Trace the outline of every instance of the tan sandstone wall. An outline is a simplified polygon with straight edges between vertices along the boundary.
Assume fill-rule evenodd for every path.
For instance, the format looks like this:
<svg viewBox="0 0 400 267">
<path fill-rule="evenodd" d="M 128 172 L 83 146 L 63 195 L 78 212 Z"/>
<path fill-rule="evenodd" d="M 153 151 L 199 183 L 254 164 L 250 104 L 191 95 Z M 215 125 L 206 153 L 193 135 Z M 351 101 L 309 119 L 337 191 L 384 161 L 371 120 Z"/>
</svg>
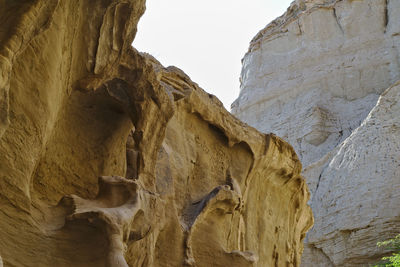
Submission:
<svg viewBox="0 0 400 267">
<path fill-rule="evenodd" d="M 41 0 L 31 1 L 2 1 L 0 6 L 0 107 L 0 254 L 5 266 L 266 266 L 299 266 L 305 234 L 314 221 L 308 203 L 309 193 L 301 172 L 301 164 L 291 145 L 274 135 L 261 133 L 236 119 L 225 110 L 219 100 L 203 91 L 180 70 L 173 67 L 165 68 L 149 55 L 140 53 L 131 47 L 137 23 L 145 8 L 144 1 L 101 0 L 91 1 Z"/>
</svg>

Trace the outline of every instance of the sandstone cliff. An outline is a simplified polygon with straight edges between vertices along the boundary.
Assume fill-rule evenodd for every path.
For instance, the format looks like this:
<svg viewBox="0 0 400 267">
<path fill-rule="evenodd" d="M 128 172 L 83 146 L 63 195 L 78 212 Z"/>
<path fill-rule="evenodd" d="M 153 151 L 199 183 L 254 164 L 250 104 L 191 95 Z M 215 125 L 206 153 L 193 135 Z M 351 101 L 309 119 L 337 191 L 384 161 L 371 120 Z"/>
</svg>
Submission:
<svg viewBox="0 0 400 267">
<path fill-rule="evenodd" d="M 144 11 L 144 0 L 89 1 L 37 0 L 33 1 L 0 1 L 0 74 L 0 255 L 5 266 L 114 266 L 299 266 L 305 234 L 312 224 L 311 210 L 307 205 L 309 193 L 301 172 L 301 165 L 292 147 L 286 142 L 272 134 L 263 134 L 239 121 L 225 110 L 219 100 L 205 92 L 179 69 L 172 67 L 165 68 L 149 55 L 140 53 L 131 47 L 138 20 Z"/>
<path fill-rule="evenodd" d="M 400 211 L 398 207 L 400 190 L 398 144 L 400 136 L 396 109 L 398 94 L 388 92 L 377 102 L 380 95 L 400 78 L 400 2 L 396 0 L 362 0 L 358 1 L 342 0 L 298 0 L 293 2 L 285 14 L 270 24 L 253 39 L 248 52 L 243 60 L 240 97 L 232 104 L 232 111 L 237 117 L 264 132 L 274 132 L 293 145 L 305 167 L 304 174 L 313 196 L 311 202 L 316 224 L 308 237 L 302 266 L 364 266 L 379 258 L 382 252 L 376 249 L 376 242 L 395 235 L 400 231 Z M 389 92 L 398 90 L 396 85 Z M 393 101 L 389 106 L 385 101 Z"/>
</svg>

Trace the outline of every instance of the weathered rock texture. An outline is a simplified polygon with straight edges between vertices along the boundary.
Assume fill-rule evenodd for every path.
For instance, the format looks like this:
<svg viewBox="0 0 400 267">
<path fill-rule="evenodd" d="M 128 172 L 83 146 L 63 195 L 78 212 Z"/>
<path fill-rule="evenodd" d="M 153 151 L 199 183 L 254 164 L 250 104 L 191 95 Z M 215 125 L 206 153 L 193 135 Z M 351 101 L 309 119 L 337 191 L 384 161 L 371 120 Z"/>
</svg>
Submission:
<svg viewBox="0 0 400 267">
<path fill-rule="evenodd" d="M 379 255 L 375 245 L 378 240 L 385 240 L 400 232 L 400 154 L 400 94 L 400 83 L 397 84 L 385 91 L 379 99 L 377 104 L 364 121 L 339 147 L 333 158 L 321 174 L 321 180 L 313 198 L 312 208 L 317 218 L 321 218 L 308 235 L 308 243 L 323 250 L 329 257 L 334 266 L 364 266 Z M 311 258 L 304 262 L 313 262 Z"/>
<path fill-rule="evenodd" d="M 394 0 L 319 0 L 294 1 L 286 13 L 270 24 L 252 40 L 249 50 L 243 60 L 240 97 L 232 104 L 232 111 L 237 117 L 264 132 L 274 132 L 291 143 L 305 166 L 304 174 L 312 194 L 312 206 L 315 218 L 315 226 L 306 240 L 307 244 L 303 260 L 304 266 L 365 266 L 381 256 L 382 251 L 377 251 L 376 242 L 395 235 L 400 231 L 400 215 L 399 142 L 400 138 L 397 103 L 399 96 L 396 92 L 398 86 L 391 89 L 377 102 L 380 95 L 400 78 L 400 1 Z"/>
<path fill-rule="evenodd" d="M 0 159 L 0 254 L 5 266 L 238 266 L 299 266 L 305 233 L 312 225 L 311 209 L 306 205 L 310 195 L 301 174 L 301 165 L 292 147 L 273 134 L 262 134 L 231 116 L 214 96 L 207 94 L 178 69 L 172 67 L 164 68 L 151 56 L 137 52 L 131 45 L 139 18 L 144 10 L 144 1 L 100 1 L 38 0 L 34 1 L 0 1 L 0 94 L 1 117 Z"/>
</svg>

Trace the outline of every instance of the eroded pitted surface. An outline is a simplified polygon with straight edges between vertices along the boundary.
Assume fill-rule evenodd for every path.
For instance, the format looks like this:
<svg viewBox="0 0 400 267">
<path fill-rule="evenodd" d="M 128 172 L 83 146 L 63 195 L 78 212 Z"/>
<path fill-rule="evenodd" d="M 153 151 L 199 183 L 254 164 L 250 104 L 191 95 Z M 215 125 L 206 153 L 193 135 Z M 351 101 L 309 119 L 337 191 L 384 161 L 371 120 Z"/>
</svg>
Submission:
<svg viewBox="0 0 400 267">
<path fill-rule="evenodd" d="M 144 11 L 144 1 L 39 1 L 1 2 L 0 20 L 10 31 L 0 31 L 0 93 L 1 122 L 0 127 L 0 254 L 6 266 L 183 266 L 299 266 L 305 233 L 312 224 L 312 214 L 307 204 L 309 193 L 301 173 L 301 165 L 291 146 L 276 136 L 262 134 L 231 116 L 217 99 L 203 91 L 180 70 L 173 67 L 165 68 L 149 55 L 140 53 L 131 47 L 138 19 Z"/>
</svg>

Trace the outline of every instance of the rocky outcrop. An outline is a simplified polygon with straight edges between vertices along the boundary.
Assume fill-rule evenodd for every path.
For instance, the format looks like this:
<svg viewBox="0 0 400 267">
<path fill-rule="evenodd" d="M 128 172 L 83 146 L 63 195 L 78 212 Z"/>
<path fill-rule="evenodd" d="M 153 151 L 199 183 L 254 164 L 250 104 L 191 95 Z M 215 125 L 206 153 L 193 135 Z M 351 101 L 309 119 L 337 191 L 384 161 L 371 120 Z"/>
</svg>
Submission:
<svg viewBox="0 0 400 267">
<path fill-rule="evenodd" d="M 274 132 L 292 144 L 305 166 L 304 175 L 310 188 L 315 219 L 315 226 L 307 239 L 307 244 L 303 261 L 305 266 L 363 266 L 379 258 L 382 252 L 376 249 L 376 242 L 395 235 L 399 230 L 399 211 L 390 203 L 398 203 L 400 199 L 390 188 L 399 189 L 397 157 L 392 159 L 391 148 L 395 149 L 399 135 L 397 131 L 374 130 L 364 126 L 361 136 L 360 124 L 370 125 L 365 120 L 376 105 L 380 95 L 400 78 L 400 23 L 400 2 L 392 0 L 298 0 L 293 2 L 285 14 L 271 23 L 253 39 L 243 61 L 240 96 L 232 105 L 232 111 L 237 117 L 264 132 Z M 382 117 L 382 127 L 391 123 L 390 117 Z M 395 107 L 387 109 L 387 116 L 396 116 Z M 337 158 L 343 158 L 342 164 L 337 162 Z M 345 158 L 341 153 L 347 153 Z M 382 146 L 379 150 L 375 146 Z"/>
<path fill-rule="evenodd" d="M 5 266 L 275 266 L 299 266 L 305 234 L 312 224 L 311 210 L 307 205 L 309 193 L 301 172 L 301 165 L 292 147 L 286 142 L 272 134 L 263 134 L 241 122 L 226 111 L 219 100 L 205 92 L 179 69 L 172 67 L 165 68 L 150 55 L 140 53 L 131 47 L 138 19 L 144 11 L 144 1 L 91 1 L 37 0 L 33 1 L 0 1 L 0 20 L 5 30 L 0 31 L 0 108 L 0 254 Z"/>
<path fill-rule="evenodd" d="M 400 208 L 398 204 L 400 200 L 400 167 L 399 163 L 400 135 L 400 81 L 383 93 L 379 99 L 376 105 L 364 121 L 339 147 L 333 158 L 321 174 L 321 179 L 312 201 L 312 208 L 317 218 L 321 218 L 308 235 L 308 242 L 328 255 L 334 266 L 364 266 L 379 259 L 379 253 L 376 248 L 376 240 L 387 240 L 400 231 Z M 314 262 L 310 259 L 304 262 Z"/>
</svg>

